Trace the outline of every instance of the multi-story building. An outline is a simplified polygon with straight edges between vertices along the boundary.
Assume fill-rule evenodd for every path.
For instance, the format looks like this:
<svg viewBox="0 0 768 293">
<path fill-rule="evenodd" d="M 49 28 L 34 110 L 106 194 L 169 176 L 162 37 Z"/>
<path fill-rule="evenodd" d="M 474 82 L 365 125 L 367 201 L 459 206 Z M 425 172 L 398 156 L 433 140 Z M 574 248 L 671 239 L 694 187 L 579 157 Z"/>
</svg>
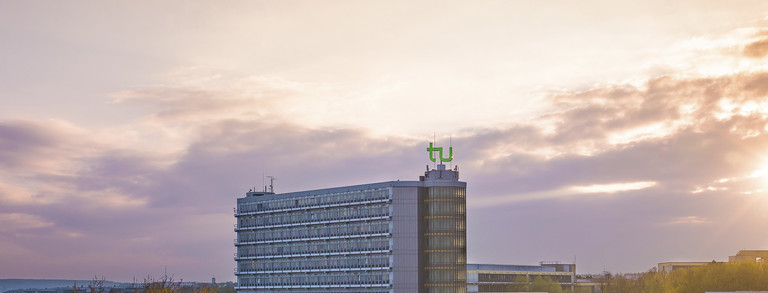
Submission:
<svg viewBox="0 0 768 293">
<path fill-rule="evenodd" d="M 466 293 L 466 183 L 459 181 L 458 167 L 450 170 L 441 164 L 435 169 L 429 169 L 416 181 L 395 181 L 277 194 L 270 192 L 248 192 L 245 197 L 237 200 L 236 220 L 236 290 L 240 293 L 263 292 L 394 292 L 401 293 L 431 292 Z"/>
</svg>

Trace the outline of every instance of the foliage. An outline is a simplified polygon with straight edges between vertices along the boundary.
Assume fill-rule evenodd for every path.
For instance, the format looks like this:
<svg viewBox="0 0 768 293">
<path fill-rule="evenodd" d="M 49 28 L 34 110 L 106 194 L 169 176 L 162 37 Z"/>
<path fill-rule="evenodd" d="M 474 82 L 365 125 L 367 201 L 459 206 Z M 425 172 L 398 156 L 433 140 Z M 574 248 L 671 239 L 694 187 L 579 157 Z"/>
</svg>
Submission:
<svg viewBox="0 0 768 293">
<path fill-rule="evenodd" d="M 744 262 L 730 263 L 713 263 L 704 266 L 687 269 L 679 269 L 670 273 L 658 272 L 653 269 L 634 278 L 619 274 L 612 276 L 608 275 L 602 286 L 603 293 L 699 293 L 709 291 L 755 291 L 768 290 L 768 265 L 763 263 Z"/>
<path fill-rule="evenodd" d="M 515 278 L 515 285 L 513 285 L 510 291 L 525 292 L 529 292 L 531 288 L 530 284 L 531 280 L 529 276 L 526 276 L 520 275 Z"/>
<path fill-rule="evenodd" d="M 514 292 L 538 292 L 559 293 L 563 293 L 562 288 L 560 284 L 548 277 L 536 276 L 533 280 L 528 276 L 520 275 L 515 278 L 514 284 L 505 286 L 505 291 Z"/>
<path fill-rule="evenodd" d="M 181 286 L 181 281 L 175 282 L 172 277 L 164 276 L 157 280 L 149 276 L 144 278 L 143 287 L 143 293 L 178 293 Z"/>
<path fill-rule="evenodd" d="M 177 293 L 235 293 L 234 286 L 224 286 L 220 287 L 218 286 L 204 285 L 199 287 L 191 286 L 185 286 L 181 287 Z"/>
<path fill-rule="evenodd" d="M 234 287 L 232 286 L 223 286 L 225 287 L 221 287 L 215 292 L 218 293 L 235 293 Z"/>
<path fill-rule="evenodd" d="M 531 286 L 531 291 L 536 292 L 561 293 L 562 293 L 562 289 L 561 285 L 550 278 L 546 277 L 539 276 L 535 277 Z"/>
<path fill-rule="evenodd" d="M 217 292 L 219 288 L 214 286 L 205 285 L 200 287 L 192 286 L 185 286 L 181 287 L 177 293 L 215 293 Z"/>
</svg>

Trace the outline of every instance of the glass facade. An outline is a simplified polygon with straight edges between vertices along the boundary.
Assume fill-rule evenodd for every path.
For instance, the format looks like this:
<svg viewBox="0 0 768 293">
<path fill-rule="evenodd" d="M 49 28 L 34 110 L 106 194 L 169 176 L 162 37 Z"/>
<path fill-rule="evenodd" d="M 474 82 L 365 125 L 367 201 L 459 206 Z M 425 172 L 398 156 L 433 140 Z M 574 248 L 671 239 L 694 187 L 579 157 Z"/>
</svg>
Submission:
<svg viewBox="0 0 768 293">
<path fill-rule="evenodd" d="M 245 198 L 240 198 L 235 212 L 236 222 L 235 256 L 238 293 L 273 292 L 367 292 L 410 293 L 437 292 L 466 293 L 466 183 L 458 182 L 458 171 L 445 170 L 445 166 L 440 165 L 438 170 L 427 171 L 420 181 L 396 181 L 282 194 L 267 192 L 248 192 Z"/>
<path fill-rule="evenodd" d="M 431 293 L 466 293 L 466 188 L 449 186 L 435 186 L 425 188 L 421 205 L 423 217 L 422 228 L 422 247 L 423 251 L 422 260 L 423 291 Z"/>
<path fill-rule="evenodd" d="M 236 254 L 238 285 L 238 292 L 262 292 L 266 290 L 273 292 L 389 292 L 390 274 L 390 190 L 386 188 L 372 189 L 291 197 L 276 196 L 272 194 L 256 195 L 240 200 L 236 214 L 237 224 Z"/>
</svg>

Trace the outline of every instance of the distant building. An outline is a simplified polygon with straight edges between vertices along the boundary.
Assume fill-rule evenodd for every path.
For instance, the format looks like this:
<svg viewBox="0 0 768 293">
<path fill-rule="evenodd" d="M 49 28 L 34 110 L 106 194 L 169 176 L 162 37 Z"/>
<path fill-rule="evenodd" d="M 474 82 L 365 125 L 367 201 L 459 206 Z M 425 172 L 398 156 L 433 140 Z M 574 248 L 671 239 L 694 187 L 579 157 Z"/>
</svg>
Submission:
<svg viewBox="0 0 768 293">
<path fill-rule="evenodd" d="M 657 272 L 664 272 L 668 273 L 678 269 L 690 269 L 694 267 L 699 267 L 710 263 L 712 262 L 666 262 L 662 263 L 659 263 L 657 267 Z"/>
<path fill-rule="evenodd" d="M 768 250 L 741 250 L 734 256 L 729 256 L 729 262 L 742 262 L 746 261 L 755 262 L 768 262 Z"/>
<path fill-rule="evenodd" d="M 394 181 L 279 194 L 271 191 L 246 193 L 246 197 L 237 199 L 236 220 L 236 272 L 238 293 L 275 292 L 333 292 L 466 293 L 466 183 L 459 181 L 458 167 L 450 170 L 440 163 L 436 169 L 426 171 L 417 181 Z"/>
<path fill-rule="evenodd" d="M 576 278 L 576 265 L 556 262 L 542 262 L 539 266 L 523 265 L 477 264 L 467 264 L 467 292 L 515 292 L 522 285 L 529 285 L 537 277 L 548 278 L 555 282 L 560 284 L 567 292 L 595 292 L 596 288 L 598 284 L 587 282 L 578 282 Z M 520 281 L 525 279 L 529 280 L 527 284 L 522 284 Z"/>
<path fill-rule="evenodd" d="M 768 258 L 768 250 L 739 250 L 735 256 L 729 256 L 729 262 L 765 262 Z M 708 264 L 713 262 L 665 262 L 663 263 L 659 263 L 657 267 L 657 271 L 670 273 L 669 272 L 679 269 L 688 269 L 701 266 Z"/>
</svg>

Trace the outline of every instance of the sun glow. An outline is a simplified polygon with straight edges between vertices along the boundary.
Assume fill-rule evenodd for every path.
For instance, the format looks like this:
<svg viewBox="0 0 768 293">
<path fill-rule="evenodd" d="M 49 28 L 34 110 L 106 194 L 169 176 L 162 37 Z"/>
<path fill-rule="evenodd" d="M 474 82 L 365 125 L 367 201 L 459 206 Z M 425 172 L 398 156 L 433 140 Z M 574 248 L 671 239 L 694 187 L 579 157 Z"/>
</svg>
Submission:
<svg viewBox="0 0 768 293">
<path fill-rule="evenodd" d="M 754 171 L 749 177 L 754 178 L 762 177 L 766 177 L 767 174 L 768 176 L 768 168 L 764 169 L 759 169 Z"/>
<path fill-rule="evenodd" d="M 642 181 L 638 182 L 617 183 L 609 184 L 599 184 L 584 186 L 574 186 L 570 188 L 573 191 L 580 193 L 613 193 L 617 192 L 626 191 L 638 190 L 656 186 L 658 182 L 650 181 Z"/>
<path fill-rule="evenodd" d="M 760 181 L 761 183 L 759 184 L 762 188 L 753 191 L 753 193 L 761 193 L 768 189 L 768 166 L 767 168 L 759 169 L 754 171 L 749 177 Z"/>
</svg>

